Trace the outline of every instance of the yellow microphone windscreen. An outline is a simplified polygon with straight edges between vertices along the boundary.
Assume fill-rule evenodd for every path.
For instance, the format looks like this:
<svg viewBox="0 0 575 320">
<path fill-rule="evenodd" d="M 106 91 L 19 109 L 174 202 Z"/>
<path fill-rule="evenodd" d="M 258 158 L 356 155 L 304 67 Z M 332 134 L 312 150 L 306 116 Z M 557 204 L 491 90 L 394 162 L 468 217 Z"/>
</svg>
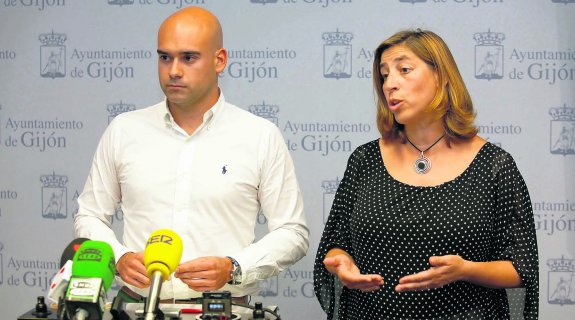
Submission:
<svg viewBox="0 0 575 320">
<path fill-rule="evenodd" d="M 163 279 L 167 279 L 171 273 L 175 270 L 179 263 L 182 255 L 183 245 L 181 238 L 173 231 L 165 229 L 161 229 L 152 233 L 148 239 L 144 253 L 144 262 L 149 278 L 156 271 L 160 271 Z"/>
</svg>

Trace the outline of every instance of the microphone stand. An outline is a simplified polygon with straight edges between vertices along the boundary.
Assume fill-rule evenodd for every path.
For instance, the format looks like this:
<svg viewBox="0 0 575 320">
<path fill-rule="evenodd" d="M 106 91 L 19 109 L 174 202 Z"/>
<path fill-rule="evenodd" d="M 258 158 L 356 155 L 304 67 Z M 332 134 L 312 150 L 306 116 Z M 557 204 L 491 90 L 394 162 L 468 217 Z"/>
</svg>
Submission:
<svg viewBox="0 0 575 320">
<path fill-rule="evenodd" d="M 152 276 L 151 284 L 149 294 L 145 301 L 144 312 L 144 320 L 156 320 L 156 311 L 160 319 L 164 319 L 163 314 L 160 309 L 159 311 L 158 304 L 159 306 L 161 286 L 163 280 L 161 272 L 155 271 Z"/>
</svg>

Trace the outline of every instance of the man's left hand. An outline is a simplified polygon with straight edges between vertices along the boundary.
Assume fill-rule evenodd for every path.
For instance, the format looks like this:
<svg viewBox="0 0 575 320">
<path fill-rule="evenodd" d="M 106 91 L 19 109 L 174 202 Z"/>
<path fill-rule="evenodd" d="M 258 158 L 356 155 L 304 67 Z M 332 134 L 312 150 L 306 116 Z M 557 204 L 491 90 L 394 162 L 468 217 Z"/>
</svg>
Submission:
<svg viewBox="0 0 575 320">
<path fill-rule="evenodd" d="M 225 257 L 202 257 L 180 264 L 175 271 L 175 277 L 180 279 L 192 289 L 199 292 L 217 290 L 223 287 L 230 279 L 230 272 L 233 268 L 231 261 Z"/>
</svg>

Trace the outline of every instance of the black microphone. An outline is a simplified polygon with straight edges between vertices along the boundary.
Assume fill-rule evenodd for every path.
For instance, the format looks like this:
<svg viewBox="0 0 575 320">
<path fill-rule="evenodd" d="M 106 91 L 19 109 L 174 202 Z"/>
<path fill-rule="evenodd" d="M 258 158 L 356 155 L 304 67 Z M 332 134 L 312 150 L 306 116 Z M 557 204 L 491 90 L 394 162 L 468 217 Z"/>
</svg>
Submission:
<svg viewBox="0 0 575 320">
<path fill-rule="evenodd" d="M 73 260 L 74 257 L 80 246 L 86 241 L 91 240 L 87 238 L 76 238 L 69 243 L 64 250 L 61 256 L 60 263 L 60 267 L 63 267 L 66 262 L 69 261 Z"/>
</svg>

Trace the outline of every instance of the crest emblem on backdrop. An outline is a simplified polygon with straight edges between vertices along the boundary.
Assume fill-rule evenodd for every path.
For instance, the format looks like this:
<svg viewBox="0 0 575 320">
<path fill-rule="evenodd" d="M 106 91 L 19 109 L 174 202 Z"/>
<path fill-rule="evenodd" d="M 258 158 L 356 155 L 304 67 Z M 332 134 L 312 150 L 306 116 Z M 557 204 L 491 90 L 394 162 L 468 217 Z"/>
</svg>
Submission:
<svg viewBox="0 0 575 320">
<path fill-rule="evenodd" d="M 563 257 L 556 259 L 548 259 L 547 264 L 549 268 L 548 277 L 548 304 L 571 305 L 575 305 L 575 259 L 566 259 Z"/>
<path fill-rule="evenodd" d="M 337 178 L 334 180 L 326 180 L 322 181 L 322 188 L 324 189 L 323 196 L 323 225 L 327 222 L 330 212 L 335 196 L 338 187 L 341 181 Z"/>
<path fill-rule="evenodd" d="M 117 103 L 108 104 L 106 108 L 109 114 L 108 117 L 108 123 L 109 123 L 118 115 L 126 112 L 135 110 L 136 108 L 134 104 L 129 104 L 125 103 L 120 100 L 120 101 L 121 102 Z"/>
<path fill-rule="evenodd" d="M 475 51 L 475 78 L 480 79 L 492 80 L 493 79 L 502 79 L 504 75 L 504 47 L 501 42 L 506 38 L 503 33 L 488 31 L 486 32 L 475 33 L 473 37 L 476 42 Z"/>
<path fill-rule="evenodd" d="M 278 296 L 279 292 L 279 281 L 278 276 L 273 276 L 273 277 L 266 279 L 260 281 L 258 285 L 260 290 L 258 294 L 259 295 L 263 297 L 274 297 Z"/>
<path fill-rule="evenodd" d="M 68 181 L 68 177 L 64 175 L 57 175 L 54 173 L 50 175 L 42 175 L 40 179 L 43 185 L 41 193 L 42 197 L 41 199 L 42 205 L 42 217 L 52 219 L 65 219 L 67 216 L 67 189 L 66 185 Z"/>
<path fill-rule="evenodd" d="M 248 108 L 249 112 L 260 117 L 267 119 L 277 125 L 278 127 L 279 125 L 277 114 L 279 113 L 279 106 L 275 105 L 266 104 L 264 100 L 261 104 L 250 105 Z"/>
<path fill-rule="evenodd" d="M 41 77 L 50 78 L 61 78 L 66 76 L 66 48 L 64 43 L 67 39 L 66 34 L 60 33 L 56 33 L 53 31 L 49 33 L 40 34 L 39 39 L 42 44 L 40 47 L 40 73 Z"/>
<path fill-rule="evenodd" d="M 352 48 L 351 41 L 353 38 L 353 34 L 348 32 L 341 32 L 337 30 L 334 32 L 325 32 L 321 35 L 324 41 L 323 52 L 323 76 L 326 78 L 333 78 L 337 79 L 346 78 L 351 78 L 352 74 Z"/>
<path fill-rule="evenodd" d="M 568 108 L 564 103 L 563 107 L 550 108 L 549 113 L 552 117 L 550 129 L 550 151 L 552 154 L 569 155 L 575 154 L 575 108 Z"/>
</svg>

